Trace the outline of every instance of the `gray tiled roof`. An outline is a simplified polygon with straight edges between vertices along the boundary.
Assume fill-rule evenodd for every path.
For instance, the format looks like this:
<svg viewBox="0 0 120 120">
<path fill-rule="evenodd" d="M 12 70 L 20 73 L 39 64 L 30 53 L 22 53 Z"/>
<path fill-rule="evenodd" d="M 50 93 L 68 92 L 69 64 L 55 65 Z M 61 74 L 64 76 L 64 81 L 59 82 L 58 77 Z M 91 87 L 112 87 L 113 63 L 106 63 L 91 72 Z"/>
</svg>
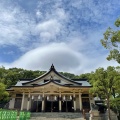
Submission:
<svg viewBox="0 0 120 120">
<path fill-rule="evenodd" d="M 92 86 L 88 83 L 90 82 L 85 81 L 74 81 L 77 83 L 82 83 L 82 86 L 89 86 L 87 87 Z M 28 81 L 18 81 L 16 85 L 14 86 L 25 86 L 23 85 L 21 84 L 23 83 L 30 82 Z M 40 85 L 44 85 L 46 83 L 40 83 L 42 84 L 38 84 Z M 59 84 L 64 85 L 64 84 L 59 83 Z M 74 85 L 73 84 L 73 86 L 74 86 Z"/>
<path fill-rule="evenodd" d="M 88 83 L 90 82 L 84 81 L 76 81 L 74 82 L 81 83 L 82 83 L 82 86 L 92 86 Z"/>
<path fill-rule="evenodd" d="M 21 84 L 29 81 L 27 81 L 18 81 L 16 85 L 14 86 L 24 86 Z"/>
<path fill-rule="evenodd" d="M 86 87 L 90 87 L 92 86 L 88 83 L 90 82 L 87 82 L 87 79 L 71 79 L 67 78 L 56 71 L 53 64 L 52 65 L 49 71 L 46 73 L 34 79 L 21 79 L 20 82 L 19 80 L 15 86 L 32 86 L 41 85 L 41 86 L 46 84 L 52 82 L 59 85 L 66 86 L 70 86 L 73 87 L 71 86 L 81 87 L 79 86 Z M 56 80 L 51 80 L 46 83 L 43 83 L 34 84 L 36 80 L 36 83 L 37 83 L 38 80 L 43 78 L 47 75 L 51 73 L 49 72 L 53 72 L 58 76 L 66 81 L 66 83 L 70 82 L 70 84 L 58 83 L 54 81 Z"/>
</svg>

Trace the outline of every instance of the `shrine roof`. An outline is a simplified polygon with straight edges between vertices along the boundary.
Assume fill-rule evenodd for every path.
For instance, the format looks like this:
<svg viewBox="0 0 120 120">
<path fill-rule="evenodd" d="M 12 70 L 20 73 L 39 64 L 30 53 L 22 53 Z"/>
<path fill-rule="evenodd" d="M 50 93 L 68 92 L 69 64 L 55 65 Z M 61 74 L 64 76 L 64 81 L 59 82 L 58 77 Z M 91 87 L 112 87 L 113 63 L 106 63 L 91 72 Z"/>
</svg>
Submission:
<svg viewBox="0 0 120 120">
<path fill-rule="evenodd" d="M 50 83 L 51 82 L 52 82 L 56 84 L 61 86 L 74 87 L 91 87 L 91 86 L 87 80 L 88 79 L 71 79 L 67 78 L 56 71 L 53 65 L 53 63 L 49 71 L 46 73 L 34 79 L 20 79 L 20 81 L 18 81 L 16 85 L 13 87 L 28 87 L 26 86 L 31 87 L 29 86 L 34 87 L 39 86 L 43 86 Z M 51 71 L 58 75 L 61 81 L 63 78 L 66 82 L 67 83 L 60 82 L 62 83 L 56 82 L 58 81 L 52 78 L 51 80 L 51 78 L 46 81 L 48 82 L 40 82 L 42 83 L 38 82 L 40 79 L 47 80 L 42 78 L 46 77 L 45 76 L 49 74 L 50 76 L 51 72 L 50 74 Z"/>
<path fill-rule="evenodd" d="M 89 82 L 80 80 L 81 81 L 77 81 L 75 82 L 82 83 L 82 86 L 91 86 Z"/>
</svg>

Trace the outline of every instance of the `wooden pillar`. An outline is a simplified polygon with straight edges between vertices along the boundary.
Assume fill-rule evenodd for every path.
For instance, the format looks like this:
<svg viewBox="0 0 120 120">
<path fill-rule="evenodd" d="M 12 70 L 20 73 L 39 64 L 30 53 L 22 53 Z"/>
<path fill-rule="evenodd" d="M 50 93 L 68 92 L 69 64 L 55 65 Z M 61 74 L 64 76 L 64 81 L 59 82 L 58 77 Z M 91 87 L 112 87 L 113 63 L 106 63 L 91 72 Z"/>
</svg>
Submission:
<svg viewBox="0 0 120 120">
<path fill-rule="evenodd" d="M 59 111 L 60 113 L 62 109 L 61 106 L 61 102 L 62 100 L 61 95 L 61 91 L 59 94 Z"/>
<path fill-rule="evenodd" d="M 82 93 L 79 92 L 79 99 L 80 111 L 82 111 L 82 98 L 81 97 Z"/>
<path fill-rule="evenodd" d="M 23 110 L 24 103 L 25 93 L 23 92 L 22 102 L 21 106 L 21 110 Z"/>
<path fill-rule="evenodd" d="M 76 110 L 76 102 L 75 91 L 73 94 L 73 98 L 74 108 L 74 113 Z"/>
<path fill-rule="evenodd" d="M 30 107 L 30 94 L 29 92 L 28 98 L 27 107 L 27 111 L 29 111 Z"/>
<path fill-rule="evenodd" d="M 45 98 L 44 93 L 43 91 L 42 98 L 42 112 L 44 112 L 44 110 L 45 106 L 43 105 L 45 105 L 44 101 L 45 103 Z"/>
</svg>

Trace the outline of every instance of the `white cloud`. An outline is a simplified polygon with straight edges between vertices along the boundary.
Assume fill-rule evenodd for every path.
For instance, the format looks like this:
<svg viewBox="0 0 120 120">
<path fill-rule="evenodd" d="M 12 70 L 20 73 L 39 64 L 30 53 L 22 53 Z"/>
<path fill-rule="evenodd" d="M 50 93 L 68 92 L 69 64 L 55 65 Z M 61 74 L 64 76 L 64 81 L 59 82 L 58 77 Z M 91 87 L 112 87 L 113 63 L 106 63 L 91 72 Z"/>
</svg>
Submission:
<svg viewBox="0 0 120 120">
<path fill-rule="evenodd" d="M 61 27 L 62 27 L 60 23 L 56 20 L 54 19 L 50 19 L 52 20 L 45 21 L 41 23 L 40 23 L 37 25 L 35 30 L 37 34 L 38 33 L 39 34 L 42 42 L 46 42 L 47 40 L 47 42 L 51 40 L 52 38 L 52 41 L 56 39 L 55 38 L 60 32 Z"/>
<path fill-rule="evenodd" d="M 101 56 L 100 55 L 98 60 L 96 57 L 88 57 L 81 53 L 72 49 L 71 48 L 70 46 L 64 43 L 55 43 L 48 45 L 34 49 L 26 53 L 18 59 L 17 60 L 13 62 L 8 64 L 7 63 L 3 63 L 1 64 L 8 68 L 11 67 L 15 67 L 28 69 L 37 70 L 44 70 L 48 71 L 52 63 L 53 63 L 58 71 L 62 71 L 69 72 L 76 74 L 80 74 L 93 71 L 98 68 L 100 67 L 104 67 L 105 68 L 108 66 L 115 66 L 119 65 L 114 61 L 107 62 L 109 61 L 105 60 L 106 55 Z"/>
<path fill-rule="evenodd" d="M 69 14 L 66 12 L 65 11 L 63 7 L 62 6 L 62 1 L 60 0 L 56 2 L 50 1 L 52 2 L 47 1 L 43 2 L 39 2 L 38 6 L 36 10 L 36 16 L 38 20 L 38 23 L 37 23 L 34 31 L 33 32 L 34 34 L 39 36 L 39 41 L 37 41 L 41 43 L 41 44 L 45 43 L 48 44 L 50 42 L 54 42 L 59 41 L 60 43 L 60 37 L 58 39 L 58 36 L 61 36 L 61 37 L 65 35 L 66 33 L 66 25 L 68 21 L 69 17 Z M 64 42 L 66 39 L 67 38 L 64 38 Z M 53 4 L 50 3 L 54 2 L 53 3 Z M 50 4 L 52 5 L 49 5 Z"/>
<path fill-rule="evenodd" d="M 22 51 L 26 51 L 34 48 L 40 46 L 40 43 L 46 43 L 57 41 L 57 36 L 61 34 L 66 28 L 64 26 L 68 18 L 68 17 L 63 8 L 59 8 L 60 6 L 58 1 L 55 5 L 54 4 L 52 9 L 46 11 L 44 14 L 41 10 L 42 8 L 43 10 L 43 6 L 36 9 L 36 16 L 33 17 L 32 15 L 28 13 L 19 6 L 15 4 L 15 5 L 10 2 L 8 3 L 4 1 L 1 1 L 0 8 L 0 46 L 7 45 L 13 45 L 17 47 Z M 30 39 L 35 36 L 37 38 L 35 39 Z M 37 22 L 36 23 L 36 18 L 38 18 Z M 31 42 L 32 46 L 28 44 L 30 44 Z M 54 7 L 55 10 L 53 10 Z M 39 4 L 38 5 L 39 7 Z"/>
<path fill-rule="evenodd" d="M 36 10 L 36 16 L 39 20 L 42 16 L 42 12 L 41 14 L 40 10 Z"/>
<path fill-rule="evenodd" d="M 29 35 L 30 37 L 31 31 L 32 29 L 35 24 L 33 19 L 28 15 L 30 14 L 24 13 L 26 12 L 22 10 L 22 9 L 17 6 L 15 6 L 9 3 L 8 5 L 7 2 L 1 1 L 0 8 L 0 46 L 7 45 L 14 45 L 21 49 L 22 48 L 24 47 L 29 40 Z"/>
<path fill-rule="evenodd" d="M 15 67 L 15 66 L 18 67 L 22 67 L 28 69 L 33 69 L 48 70 L 52 63 L 58 68 L 58 70 L 66 71 L 69 70 L 67 71 L 74 69 L 80 65 L 81 63 L 80 59 L 79 58 L 83 55 L 79 53 L 70 49 L 66 44 L 62 43 L 56 44 L 58 43 L 54 43 L 54 44 L 49 45 L 32 50 L 28 52 L 21 57 L 17 60 L 11 64 L 10 65 L 10 66 Z"/>
</svg>

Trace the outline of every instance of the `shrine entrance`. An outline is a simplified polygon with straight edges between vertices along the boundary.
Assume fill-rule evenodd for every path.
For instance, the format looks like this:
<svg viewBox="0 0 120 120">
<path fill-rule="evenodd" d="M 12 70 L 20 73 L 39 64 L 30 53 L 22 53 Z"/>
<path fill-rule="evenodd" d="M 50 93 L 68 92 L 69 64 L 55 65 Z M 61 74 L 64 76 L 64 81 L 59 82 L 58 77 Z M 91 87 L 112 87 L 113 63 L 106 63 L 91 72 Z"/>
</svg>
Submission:
<svg viewBox="0 0 120 120">
<path fill-rule="evenodd" d="M 71 101 L 62 101 L 62 112 L 74 112 L 73 103 L 72 99 Z"/>
<path fill-rule="evenodd" d="M 45 112 L 59 112 L 59 102 L 57 101 L 46 101 Z"/>
<path fill-rule="evenodd" d="M 46 97 L 45 106 L 45 112 L 59 112 L 59 104 L 58 97 L 56 96 L 48 96 Z"/>
<path fill-rule="evenodd" d="M 42 105 L 42 101 L 37 101 L 39 100 L 35 101 L 32 101 L 31 108 L 31 112 L 41 112 Z"/>
<path fill-rule="evenodd" d="M 72 97 L 73 96 L 63 96 L 62 103 L 62 112 L 74 112 L 73 102 Z"/>
</svg>

